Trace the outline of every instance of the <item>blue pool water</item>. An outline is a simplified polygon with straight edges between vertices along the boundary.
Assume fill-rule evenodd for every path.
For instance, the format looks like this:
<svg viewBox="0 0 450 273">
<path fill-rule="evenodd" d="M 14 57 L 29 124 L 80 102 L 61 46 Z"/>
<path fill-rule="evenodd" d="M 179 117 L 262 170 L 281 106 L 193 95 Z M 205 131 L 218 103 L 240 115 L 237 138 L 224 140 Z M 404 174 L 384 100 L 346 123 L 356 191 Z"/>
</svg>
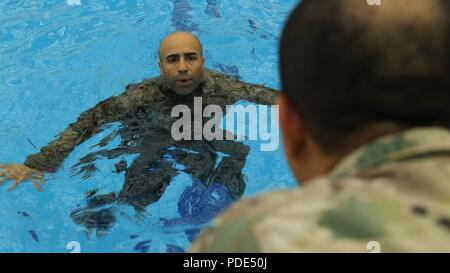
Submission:
<svg viewBox="0 0 450 273">
<path fill-rule="evenodd" d="M 240 77 L 242 80 L 279 88 L 277 60 L 278 41 L 284 21 L 297 0 L 269 0 L 265 1 L 233 0 L 88 0 L 0 0 L 0 163 L 22 163 L 27 155 L 35 153 L 49 142 L 81 113 L 102 100 L 123 92 L 126 84 L 159 75 L 157 51 L 161 38 L 175 30 L 192 31 L 198 35 L 203 44 L 207 67 Z M 181 171 L 173 180 L 159 201 L 149 206 L 144 213 L 137 215 L 132 207 L 118 204 L 109 207 L 113 212 L 116 224 L 105 234 L 86 230 L 71 219 L 70 212 L 85 205 L 85 193 L 92 188 L 98 188 L 100 193 L 119 192 L 125 175 L 113 173 L 114 165 L 119 160 L 97 159 L 96 164 L 97 170 L 87 181 L 69 170 L 82 157 L 98 148 L 93 146 L 120 125 L 115 124 L 78 146 L 70 155 L 56 173 L 44 176 L 47 182 L 42 193 L 35 191 L 30 183 L 22 184 L 12 192 L 5 191 L 13 182 L 9 181 L 0 186 L 0 252 L 70 252 L 71 244 L 80 245 L 80 252 L 179 252 L 187 250 L 202 228 L 218 213 L 230 205 L 231 201 L 222 187 L 214 184 L 207 188 Z M 251 148 L 243 172 L 246 179 L 245 198 L 269 191 L 296 186 L 283 155 L 281 146 L 274 152 L 261 152 L 257 141 L 244 141 Z M 107 147 L 118 145 L 121 139 L 113 139 Z M 135 158 L 131 156 L 125 159 L 130 162 Z"/>
</svg>

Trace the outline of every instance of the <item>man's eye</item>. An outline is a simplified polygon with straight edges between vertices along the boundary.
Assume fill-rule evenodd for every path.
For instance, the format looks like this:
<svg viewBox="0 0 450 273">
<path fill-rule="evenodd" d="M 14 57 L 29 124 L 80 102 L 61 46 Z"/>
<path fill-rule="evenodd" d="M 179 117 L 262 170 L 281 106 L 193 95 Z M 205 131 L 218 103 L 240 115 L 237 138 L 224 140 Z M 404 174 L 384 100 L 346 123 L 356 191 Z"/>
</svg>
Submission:
<svg viewBox="0 0 450 273">
<path fill-rule="evenodd" d="M 176 58 L 174 57 L 169 57 L 167 60 L 168 63 L 174 63 L 176 60 Z"/>
<path fill-rule="evenodd" d="M 193 55 L 192 56 L 188 56 L 188 60 L 192 61 L 197 59 L 197 57 Z"/>
</svg>

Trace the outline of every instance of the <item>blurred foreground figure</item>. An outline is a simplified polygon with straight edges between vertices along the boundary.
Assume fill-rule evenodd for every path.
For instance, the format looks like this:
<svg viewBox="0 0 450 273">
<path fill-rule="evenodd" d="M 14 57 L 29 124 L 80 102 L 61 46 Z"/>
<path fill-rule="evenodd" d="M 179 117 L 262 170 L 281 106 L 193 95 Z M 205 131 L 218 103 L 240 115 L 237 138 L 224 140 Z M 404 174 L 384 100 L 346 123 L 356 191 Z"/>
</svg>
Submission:
<svg viewBox="0 0 450 273">
<path fill-rule="evenodd" d="M 302 185 L 299 189 L 276 192 L 239 202 L 213 223 L 193 245 L 192 251 L 219 252 L 450 252 L 450 135 L 449 10 L 450 0 L 405 0 L 385 1 L 379 6 L 368 6 L 366 1 L 356 0 L 325 1 L 315 0 L 303 0 L 292 13 L 284 29 L 280 45 L 280 61 L 282 92 L 278 101 L 280 105 L 280 120 L 286 154 L 293 172 Z"/>
</svg>

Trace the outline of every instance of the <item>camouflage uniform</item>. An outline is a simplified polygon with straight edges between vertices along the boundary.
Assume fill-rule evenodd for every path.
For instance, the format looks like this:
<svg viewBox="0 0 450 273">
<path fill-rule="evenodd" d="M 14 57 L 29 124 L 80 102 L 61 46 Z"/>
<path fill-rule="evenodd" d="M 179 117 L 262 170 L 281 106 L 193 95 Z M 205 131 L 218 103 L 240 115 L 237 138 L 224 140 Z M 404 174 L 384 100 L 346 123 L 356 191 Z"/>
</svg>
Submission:
<svg viewBox="0 0 450 273">
<path fill-rule="evenodd" d="M 28 156 L 24 164 L 29 167 L 46 172 L 55 172 L 69 154 L 75 147 L 103 129 L 109 123 L 119 121 L 123 126 L 96 144 L 102 149 L 84 156 L 73 168 L 79 168 L 78 174 L 84 173 L 83 179 L 88 179 L 96 169 L 94 162 L 99 156 L 110 159 L 131 154 L 139 154 L 129 167 L 124 159 L 115 165 L 117 174 L 125 170 L 125 182 L 119 194 L 110 193 L 88 197 L 87 207 L 74 211 L 71 215 L 76 223 L 83 224 L 89 229 L 105 230 L 111 227 L 115 220 L 110 208 L 96 209 L 118 201 L 132 205 L 139 212 L 160 198 L 173 177 L 180 171 L 186 172 L 193 178 L 207 186 L 215 182 L 224 186 L 232 199 L 240 199 L 245 189 L 245 182 L 241 172 L 250 148 L 241 142 L 221 140 L 207 141 L 184 140 L 176 142 L 171 136 L 171 126 L 176 119 L 171 117 L 172 108 L 178 104 L 184 104 L 192 109 L 195 96 L 201 96 L 204 107 L 210 104 L 219 105 L 225 114 L 226 105 L 231 105 L 242 99 L 261 104 L 273 104 L 278 91 L 263 86 L 241 82 L 236 78 L 206 69 L 202 85 L 190 95 L 181 96 L 165 88 L 163 82 L 159 77 L 145 80 L 141 83 L 128 85 L 124 93 L 104 100 L 91 109 L 81 114 L 75 123 L 70 124 L 57 138 L 41 149 L 39 153 Z M 110 150 L 103 148 L 117 135 L 121 135 L 121 145 Z M 168 157 L 185 166 L 184 170 L 177 170 Z M 220 152 L 226 155 L 216 166 Z"/>
<path fill-rule="evenodd" d="M 359 148 L 341 160 L 328 176 L 314 179 L 298 189 L 268 193 L 259 197 L 238 202 L 228 211 L 217 219 L 213 223 L 193 245 L 192 251 L 197 252 L 368 252 L 371 244 L 379 245 L 381 252 L 450 252 L 450 131 L 436 127 L 421 127 L 378 138 Z"/>
<path fill-rule="evenodd" d="M 261 104 L 273 104 L 278 91 L 261 85 L 250 84 L 239 81 L 236 77 L 229 76 L 209 70 L 205 70 L 203 86 L 188 96 L 179 96 L 174 92 L 164 88 L 163 83 L 159 77 L 145 80 L 138 84 L 128 84 L 125 92 L 120 95 L 109 98 L 99 103 L 91 109 L 81 114 L 79 118 L 60 134 L 57 138 L 41 149 L 39 153 L 28 156 L 24 164 L 28 167 L 47 172 L 55 172 L 63 161 L 76 146 L 100 131 L 103 125 L 117 121 L 128 122 L 130 114 L 142 112 L 152 112 L 156 114 L 150 118 L 155 119 L 154 126 L 158 125 L 170 130 L 172 123 L 155 122 L 167 120 L 173 107 L 178 104 L 184 104 L 192 106 L 194 96 L 201 96 L 204 105 L 213 104 L 220 105 L 225 113 L 225 105 L 232 105 L 239 100 L 245 100 Z"/>
</svg>

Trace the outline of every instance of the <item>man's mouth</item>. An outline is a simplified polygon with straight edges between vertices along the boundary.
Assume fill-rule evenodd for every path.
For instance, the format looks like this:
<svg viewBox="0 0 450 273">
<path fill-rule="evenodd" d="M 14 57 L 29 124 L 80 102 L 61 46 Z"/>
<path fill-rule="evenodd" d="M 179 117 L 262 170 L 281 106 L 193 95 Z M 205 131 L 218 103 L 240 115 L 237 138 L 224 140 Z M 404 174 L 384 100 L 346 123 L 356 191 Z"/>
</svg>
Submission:
<svg viewBox="0 0 450 273">
<path fill-rule="evenodd" d="M 191 81 L 191 79 L 189 78 L 181 78 L 183 79 L 178 79 L 177 82 L 178 83 L 181 85 L 186 85 L 190 83 Z"/>
</svg>

